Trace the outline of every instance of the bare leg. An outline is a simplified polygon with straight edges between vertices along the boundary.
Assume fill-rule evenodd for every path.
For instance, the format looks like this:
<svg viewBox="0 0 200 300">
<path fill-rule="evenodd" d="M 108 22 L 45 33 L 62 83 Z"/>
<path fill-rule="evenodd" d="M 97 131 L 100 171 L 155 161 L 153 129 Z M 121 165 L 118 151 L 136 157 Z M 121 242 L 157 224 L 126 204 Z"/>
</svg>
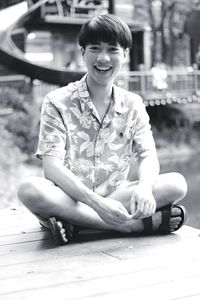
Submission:
<svg viewBox="0 0 200 300">
<path fill-rule="evenodd" d="M 181 174 L 173 172 L 174 173 L 168 173 L 159 175 L 157 181 L 154 186 L 153 193 L 154 196 L 157 204 L 157 209 L 163 207 L 172 203 L 175 203 L 179 201 L 184 198 L 187 192 L 187 184 L 184 178 Z M 129 212 L 130 206 L 130 199 L 132 195 L 133 187 L 133 186 L 137 184 L 137 181 L 131 182 L 126 181 L 121 184 L 118 189 L 117 189 L 111 194 L 108 196 L 110 197 L 121 202 L 127 209 Z"/>
<path fill-rule="evenodd" d="M 74 224 L 89 228 L 107 230 L 113 230 L 125 232 L 128 230 L 122 226 L 116 227 L 105 223 L 92 208 L 80 202 L 74 200 L 69 196 L 61 189 L 48 180 L 40 177 L 30 177 L 23 182 L 19 188 L 18 192 L 18 196 L 20 200 L 31 212 L 37 216 L 48 219 L 50 217 L 55 216 L 59 219 L 65 220 Z"/>
<path fill-rule="evenodd" d="M 67 195 L 58 187 L 48 180 L 37 177 L 33 177 L 26 180 L 20 187 L 18 193 L 19 198 L 24 205 L 34 214 L 46 218 L 53 216 L 63 219 L 75 224 L 87 227 L 105 230 L 112 230 L 124 232 L 139 232 L 143 230 L 143 224 L 142 220 L 131 220 L 128 224 L 113 226 L 105 223 L 93 209 L 82 203 L 76 201 Z M 153 192 L 157 203 L 157 207 L 159 208 L 173 202 L 181 200 L 186 195 L 187 186 L 184 179 L 180 174 L 174 173 L 160 175 Z M 132 188 L 137 182 L 124 182 L 118 189 L 109 196 L 123 203 L 123 204 L 129 211 L 129 203 L 132 192 Z M 155 213 L 154 218 L 155 223 L 159 224 L 161 217 L 160 213 Z M 176 227 L 181 218 L 173 218 L 172 226 Z M 175 210 L 174 215 L 178 214 Z"/>
</svg>

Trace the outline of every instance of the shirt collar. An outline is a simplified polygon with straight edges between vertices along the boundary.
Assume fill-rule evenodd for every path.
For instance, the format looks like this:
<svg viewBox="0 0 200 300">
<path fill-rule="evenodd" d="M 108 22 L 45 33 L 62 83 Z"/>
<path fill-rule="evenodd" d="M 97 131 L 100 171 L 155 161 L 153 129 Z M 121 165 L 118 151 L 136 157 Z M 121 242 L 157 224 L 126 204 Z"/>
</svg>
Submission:
<svg viewBox="0 0 200 300">
<path fill-rule="evenodd" d="M 90 100 L 90 96 L 88 90 L 86 81 L 87 75 L 88 74 L 84 75 L 81 79 L 79 83 L 78 92 L 81 104 L 84 103 L 88 103 Z"/>
<path fill-rule="evenodd" d="M 78 92 L 80 101 L 80 105 L 81 109 L 82 112 L 86 110 L 86 105 L 91 111 L 93 105 L 89 94 L 86 81 L 87 75 L 86 73 L 82 78 L 79 83 Z M 115 85 L 113 85 L 113 89 L 114 111 L 120 114 L 125 113 L 123 112 L 127 111 L 127 107 L 125 105 L 125 94 L 123 90 Z"/>
<path fill-rule="evenodd" d="M 115 106 L 115 111 L 120 114 L 121 114 L 127 111 L 127 108 L 125 104 L 126 93 L 122 89 L 115 85 L 113 85 L 113 95 Z"/>
</svg>

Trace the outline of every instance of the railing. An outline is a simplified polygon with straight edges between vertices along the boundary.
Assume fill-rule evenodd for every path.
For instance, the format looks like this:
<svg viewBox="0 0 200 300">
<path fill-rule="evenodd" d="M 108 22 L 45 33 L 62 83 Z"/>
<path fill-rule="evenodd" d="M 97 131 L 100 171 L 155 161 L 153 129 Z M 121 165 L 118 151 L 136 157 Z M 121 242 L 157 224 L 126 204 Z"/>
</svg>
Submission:
<svg viewBox="0 0 200 300">
<path fill-rule="evenodd" d="M 69 0 L 68 1 L 70 4 L 70 16 L 73 17 L 86 17 L 100 14 L 104 12 L 108 12 L 108 1 L 103 0 L 97 1 L 96 0 L 97 4 L 94 3 L 96 2 L 90 1 L 83 1 L 79 2 L 78 0 L 73 0 L 69 1 Z"/>
<path fill-rule="evenodd" d="M 158 75 L 155 79 L 155 76 L 152 71 L 138 71 L 122 73 L 117 77 L 116 84 L 121 87 L 131 91 L 138 94 L 142 96 L 146 105 L 161 105 L 174 103 L 185 103 L 197 101 L 200 102 L 200 70 L 192 69 L 188 70 L 168 70 L 166 77 L 159 79 Z M 48 84 L 43 82 L 39 80 L 35 80 L 32 82 L 33 94 L 35 99 L 40 102 L 48 92 L 58 87 L 57 85 Z M 6 85 L 10 86 L 12 84 L 17 87 L 21 88 L 26 86 L 27 82 L 27 77 L 19 76 L 4 76 L 0 78 L 0 87 Z M 6 79 L 8 80 L 6 84 Z"/>
<path fill-rule="evenodd" d="M 85 1 L 73 0 L 49 0 L 42 8 L 42 16 L 45 17 L 45 16 L 50 14 L 55 15 L 60 18 L 68 16 L 68 17 L 77 18 L 88 18 L 88 16 L 93 16 L 102 13 L 108 12 L 109 8 L 109 1 L 107 0 L 90 1 L 90 0 Z"/>
<path fill-rule="evenodd" d="M 155 70 L 131 72 L 120 74 L 116 80 L 116 84 L 133 92 L 137 93 L 142 96 L 144 100 L 147 105 L 163 104 L 175 102 L 182 103 L 186 102 L 199 101 L 200 91 L 200 71 L 195 69 L 190 68 L 187 70 L 165 70 L 161 70 L 156 73 L 154 72 Z"/>
</svg>

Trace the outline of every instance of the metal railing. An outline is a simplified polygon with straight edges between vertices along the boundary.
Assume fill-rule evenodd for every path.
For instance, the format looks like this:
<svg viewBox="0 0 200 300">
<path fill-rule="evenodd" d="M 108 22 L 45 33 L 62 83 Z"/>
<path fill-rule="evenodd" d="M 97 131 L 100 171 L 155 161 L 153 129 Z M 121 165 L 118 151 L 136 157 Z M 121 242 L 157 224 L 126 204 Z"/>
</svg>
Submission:
<svg viewBox="0 0 200 300">
<path fill-rule="evenodd" d="M 158 76 L 156 79 L 151 71 L 139 71 L 127 72 L 119 75 L 116 81 L 116 84 L 122 87 L 126 88 L 143 96 L 147 99 L 149 94 L 154 93 L 162 94 L 163 93 L 171 93 L 180 95 L 197 93 L 200 89 L 200 70 L 179 70 L 181 71 L 174 70 L 170 70 L 166 72 L 166 77 L 163 79 Z M 163 88 L 159 88 L 159 80 L 166 84 Z"/>
<path fill-rule="evenodd" d="M 161 89 L 157 85 L 154 77 L 151 71 L 137 71 L 122 73 L 118 76 L 115 83 L 119 86 L 126 89 L 138 94 L 141 95 L 146 105 L 151 105 L 170 104 L 174 102 L 179 103 L 183 103 L 196 101 L 200 101 L 200 70 L 185 70 L 179 71 L 175 70 L 171 70 L 167 71 L 167 75 L 165 88 Z M 58 87 L 58 86 L 47 84 L 37 80 L 33 82 L 33 88 L 34 94 L 37 99 L 41 99 L 50 91 Z"/>
<path fill-rule="evenodd" d="M 162 81 L 166 84 L 161 87 L 156 81 L 152 71 L 137 71 L 122 73 L 118 76 L 115 83 L 119 86 L 126 89 L 138 94 L 142 96 L 144 100 L 146 105 L 157 105 L 175 102 L 180 103 L 190 102 L 195 101 L 200 101 L 200 70 L 192 69 L 187 70 L 168 70 L 167 75 L 164 81 Z M 34 98 L 40 102 L 48 92 L 58 87 L 58 86 L 46 83 L 39 80 L 33 80 L 32 85 Z M 8 85 L 13 84 L 14 85 L 25 86 L 24 78 L 19 77 L 15 76 L 7 77 L 3 76 L 1 80 L 0 76 L 0 89 L 2 85 L 6 85 L 5 79 L 7 78 L 9 80 Z"/>
<path fill-rule="evenodd" d="M 178 70 L 167 70 L 162 78 L 162 74 L 154 74 L 151 70 L 147 71 L 140 71 L 128 72 L 120 74 L 115 83 L 119 86 L 129 90 L 142 96 L 147 105 L 150 103 L 158 104 L 163 104 L 175 102 L 182 103 L 186 102 L 199 101 L 200 91 L 200 70 L 189 68 L 190 69 Z"/>
</svg>

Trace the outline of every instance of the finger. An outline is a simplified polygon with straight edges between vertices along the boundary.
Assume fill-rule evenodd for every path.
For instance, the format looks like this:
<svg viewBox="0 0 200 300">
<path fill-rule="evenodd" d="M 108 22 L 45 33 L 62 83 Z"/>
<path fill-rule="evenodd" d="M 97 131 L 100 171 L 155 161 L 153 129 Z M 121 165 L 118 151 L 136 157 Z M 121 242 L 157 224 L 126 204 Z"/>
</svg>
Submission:
<svg viewBox="0 0 200 300">
<path fill-rule="evenodd" d="M 138 211 L 138 217 L 139 217 L 143 214 L 145 207 L 145 203 L 144 199 L 140 199 L 140 200 L 138 204 L 137 213 Z"/>
<path fill-rule="evenodd" d="M 130 215 L 127 209 L 122 205 L 121 206 L 119 212 L 116 214 L 119 216 L 123 219 L 126 220 L 128 220 L 132 218 L 132 217 L 131 213 Z"/>
<path fill-rule="evenodd" d="M 122 224 L 123 222 L 124 224 L 124 221 L 130 220 L 132 217 L 133 216 L 129 214 L 127 210 L 126 212 L 122 214 L 118 214 L 117 216 L 117 220 L 120 220 Z"/>
<path fill-rule="evenodd" d="M 142 212 L 139 206 L 138 206 L 136 211 L 132 216 L 132 217 L 138 219 L 136 218 L 140 218 L 143 213 Z"/>
<path fill-rule="evenodd" d="M 150 211 L 150 206 L 148 202 L 145 202 L 144 204 L 143 211 L 142 212 L 144 216 L 145 216 L 149 215 Z"/>
<path fill-rule="evenodd" d="M 156 203 L 153 201 L 152 201 L 149 207 L 149 214 L 153 215 L 155 213 L 156 209 Z"/>
</svg>

